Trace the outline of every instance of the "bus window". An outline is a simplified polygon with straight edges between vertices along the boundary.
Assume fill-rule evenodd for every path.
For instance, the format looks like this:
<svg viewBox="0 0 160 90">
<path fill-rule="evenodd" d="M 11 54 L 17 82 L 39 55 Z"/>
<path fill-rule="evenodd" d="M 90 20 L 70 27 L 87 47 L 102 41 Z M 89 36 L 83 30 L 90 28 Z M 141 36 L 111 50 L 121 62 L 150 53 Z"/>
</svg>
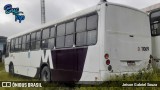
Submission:
<svg viewBox="0 0 160 90">
<path fill-rule="evenodd" d="M 50 48 L 50 49 L 54 48 L 55 40 L 55 38 L 52 38 L 48 40 L 48 48 Z"/>
<path fill-rule="evenodd" d="M 14 52 L 15 44 L 15 39 L 13 39 L 15 38 L 11 39 L 11 52 Z"/>
<path fill-rule="evenodd" d="M 30 48 L 30 34 L 27 35 L 26 46 L 26 50 L 29 50 Z"/>
<path fill-rule="evenodd" d="M 98 18 L 97 13 L 96 15 L 92 15 L 88 17 L 87 18 L 87 31 L 88 29 L 87 38 L 87 45 L 92 45 L 96 44 L 97 40 L 97 32 L 98 22 Z"/>
<path fill-rule="evenodd" d="M 65 24 L 61 24 L 57 26 L 57 36 L 64 36 L 65 34 Z"/>
<path fill-rule="evenodd" d="M 31 50 L 37 49 L 36 48 L 36 32 L 35 32 L 31 34 Z"/>
<path fill-rule="evenodd" d="M 38 31 L 36 34 L 36 49 L 40 49 L 41 41 L 41 31 Z"/>
<path fill-rule="evenodd" d="M 97 40 L 97 30 L 91 30 L 93 31 L 88 31 L 87 40 L 87 45 L 92 45 L 96 44 Z"/>
<path fill-rule="evenodd" d="M 151 34 L 152 36 L 156 36 L 160 35 L 160 22 L 159 18 L 160 16 L 159 15 L 160 11 L 156 11 L 156 12 L 151 13 L 150 18 L 151 30 Z"/>
<path fill-rule="evenodd" d="M 19 39 L 18 47 L 18 51 L 21 51 L 22 47 L 21 48 L 22 44 L 22 37 L 21 36 L 17 39 Z"/>
<path fill-rule="evenodd" d="M 70 23 L 66 23 L 66 35 L 71 34 L 73 34 L 75 31 L 75 23 L 73 22 L 68 22 Z"/>
<path fill-rule="evenodd" d="M 86 30 L 86 17 L 84 17 L 79 19 L 78 19 L 76 23 L 76 32 L 81 32 Z"/>
<path fill-rule="evenodd" d="M 36 40 L 41 40 L 41 31 L 38 31 L 36 34 Z"/>
<path fill-rule="evenodd" d="M 60 48 L 64 47 L 64 40 L 65 36 L 60 36 L 62 37 L 57 37 L 56 40 L 56 48 Z"/>
<path fill-rule="evenodd" d="M 90 30 L 97 29 L 98 21 L 98 16 L 97 15 L 94 15 L 87 17 L 87 30 Z"/>
<path fill-rule="evenodd" d="M 73 34 L 69 35 L 68 34 L 65 38 L 65 47 L 72 47 L 74 43 L 74 41 Z"/>
<path fill-rule="evenodd" d="M 45 40 L 43 39 L 48 39 L 49 37 L 50 29 L 48 28 L 46 29 L 44 29 L 42 33 L 42 39 Z"/>
<path fill-rule="evenodd" d="M 75 27 L 75 23 L 73 22 L 68 22 L 70 23 L 66 23 L 66 32 L 65 43 L 65 47 L 72 47 L 74 43 L 74 37 Z"/>
<path fill-rule="evenodd" d="M 16 42 L 15 40 L 15 47 L 14 51 L 17 52 L 18 50 L 18 38 L 15 38 Z"/>
<path fill-rule="evenodd" d="M 65 36 L 65 24 L 61 24 L 57 26 L 57 31 L 56 44 L 56 48 L 60 48 L 64 47 L 64 42 L 65 38 L 64 34 Z"/>
<path fill-rule="evenodd" d="M 86 39 L 87 33 L 85 32 L 80 32 L 82 33 L 77 33 L 76 36 L 76 46 L 82 46 L 86 45 L 86 41 L 87 43 Z"/>
<path fill-rule="evenodd" d="M 48 48 L 48 41 L 50 30 L 48 27 L 46 30 L 45 28 L 42 32 L 42 48 L 45 49 L 43 48 Z"/>
<path fill-rule="evenodd" d="M 96 44 L 97 40 L 97 32 L 98 22 L 98 18 L 97 14 L 93 14 L 95 15 L 91 15 L 86 18 L 87 17 L 83 17 L 77 20 L 76 25 L 76 46 L 84 46 L 89 45 L 87 46 L 92 45 Z"/>
<path fill-rule="evenodd" d="M 54 49 L 55 43 L 55 36 L 56 32 L 55 29 L 56 31 L 55 27 L 51 27 L 50 35 L 50 39 L 48 41 L 48 48 L 52 49 L 53 47 Z"/>
<path fill-rule="evenodd" d="M 24 51 L 26 47 L 25 44 L 26 46 L 26 36 L 25 34 L 22 38 L 22 51 Z"/>
<path fill-rule="evenodd" d="M 50 38 L 55 37 L 55 27 L 52 27 L 51 29 Z"/>
</svg>

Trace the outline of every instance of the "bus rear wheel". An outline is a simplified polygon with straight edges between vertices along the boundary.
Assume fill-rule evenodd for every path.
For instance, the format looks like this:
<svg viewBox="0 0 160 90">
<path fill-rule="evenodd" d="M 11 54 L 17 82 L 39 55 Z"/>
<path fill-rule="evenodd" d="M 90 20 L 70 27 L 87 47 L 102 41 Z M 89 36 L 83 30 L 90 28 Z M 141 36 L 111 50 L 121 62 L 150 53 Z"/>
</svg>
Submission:
<svg viewBox="0 0 160 90">
<path fill-rule="evenodd" d="M 50 82 L 51 80 L 51 75 L 50 70 L 48 66 L 46 66 L 42 69 L 41 74 L 41 80 L 45 82 Z"/>
<path fill-rule="evenodd" d="M 9 67 L 9 73 L 12 75 L 14 75 L 14 68 L 13 64 L 10 64 Z"/>
</svg>

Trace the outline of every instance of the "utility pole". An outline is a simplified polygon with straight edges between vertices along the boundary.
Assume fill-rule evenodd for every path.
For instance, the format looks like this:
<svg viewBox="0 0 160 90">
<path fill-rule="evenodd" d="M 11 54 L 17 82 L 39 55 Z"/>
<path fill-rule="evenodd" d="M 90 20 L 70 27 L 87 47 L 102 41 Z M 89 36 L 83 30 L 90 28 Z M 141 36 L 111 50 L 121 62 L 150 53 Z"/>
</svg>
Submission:
<svg viewBox="0 0 160 90">
<path fill-rule="evenodd" d="M 47 23 L 46 22 L 45 13 L 45 0 L 41 0 L 41 24 Z"/>
</svg>

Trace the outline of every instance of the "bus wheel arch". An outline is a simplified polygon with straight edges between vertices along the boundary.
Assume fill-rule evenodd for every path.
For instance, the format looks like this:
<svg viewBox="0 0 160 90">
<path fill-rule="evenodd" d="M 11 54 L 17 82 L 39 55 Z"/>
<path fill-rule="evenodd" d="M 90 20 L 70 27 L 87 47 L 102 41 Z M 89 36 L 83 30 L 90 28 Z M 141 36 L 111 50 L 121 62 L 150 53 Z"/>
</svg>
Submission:
<svg viewBox="0 0 160 90">
<path fill-rule="evenodd" d="M 50 82 L 51 80 L 51 74 L 49 65 L 47 63 L 43 63 L 40 68 L 40 80 L 41 80 L 45 82 Z"/>
<path fill-rule="evenodd" d="M 14 66 L 13 62 L 10 62 L 9 67 L 9 73 L 12 75 L 14 75 Z"/>
</svg>

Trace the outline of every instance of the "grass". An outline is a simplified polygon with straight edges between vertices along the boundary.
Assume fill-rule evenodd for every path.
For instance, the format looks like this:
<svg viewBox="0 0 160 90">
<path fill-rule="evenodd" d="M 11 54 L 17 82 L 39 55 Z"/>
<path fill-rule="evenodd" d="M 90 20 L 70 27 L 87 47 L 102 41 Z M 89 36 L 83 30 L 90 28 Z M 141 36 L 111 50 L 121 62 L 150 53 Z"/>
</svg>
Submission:
<svg viewBox="0 0 160 90">
<path fill-rule="evenodd" d="M 117 84 L 116 82 L 110 83 L 105 82 L 102 84 L 97 86 L 87 85 L 87 87 L 82 85 L 77 85 L 74 87 L 63 87 L 65 86 L 55 84 L 55 87 L 51 87 L 35 88 L 0 88 L 0 90 L 23 90 L 21 89 L 26 90 L 36 90 L 34 89 L 39 90 L 158 90 L 158 87 L 108 87 L 106 86 L 111 86 Z M 144 70 L 143 69 L 143 74 L 140 70 L 138 74 L 127 75 L 120 77 L 118 77 L 118 76 L 112 79 L 111 81 L 160 81 L 160 71 L 159 69 L 155 69 L 151 72 L 148 72 Z M 25 77 L 17 76 L 13 76 L 5 72 L 3 63 L 0 63 L 0 81 L 36 81 L 35 79 L 23 78 Z"/>
</svg>

